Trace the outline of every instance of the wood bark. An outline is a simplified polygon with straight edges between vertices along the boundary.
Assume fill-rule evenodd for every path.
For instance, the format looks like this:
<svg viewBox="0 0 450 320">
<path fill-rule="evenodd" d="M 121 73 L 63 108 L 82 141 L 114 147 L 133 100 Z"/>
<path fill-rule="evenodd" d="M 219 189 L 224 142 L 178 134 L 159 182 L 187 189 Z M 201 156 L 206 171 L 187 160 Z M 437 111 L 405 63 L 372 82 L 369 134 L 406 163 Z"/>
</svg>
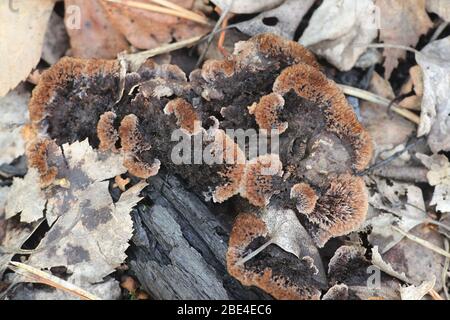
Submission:
<svg viewBox="0 0 450 320">
<path fill-rule="evenodd" d="M 181 181 L 171 175 L 161 176 L 149 178 L 149 186 L 143 193 L 145 199 L 136 209 L 134 213 L 135 225 L 135 233 L 129 253 L 129 266 L 146 291 L 155 299 L 271 299 L 268 295 L 256 288 L 248 288 L 243 286 L 227 273 L 225 257 L 231 224 L 234 218 L 232 214 L 219 206 L 208 207 L 197 195 L 187 190 Z"/>
</svg>

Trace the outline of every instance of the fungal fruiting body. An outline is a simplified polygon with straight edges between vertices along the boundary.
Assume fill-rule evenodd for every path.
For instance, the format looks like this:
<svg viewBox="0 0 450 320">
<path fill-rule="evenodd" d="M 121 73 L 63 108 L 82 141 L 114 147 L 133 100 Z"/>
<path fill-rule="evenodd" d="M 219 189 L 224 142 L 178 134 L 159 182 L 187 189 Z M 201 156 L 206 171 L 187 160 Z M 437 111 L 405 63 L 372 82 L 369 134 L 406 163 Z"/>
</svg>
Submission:
<svg viewBox="0 0 450 320">
<path fill-rule="evenodd" d="M 113 61 L 64 58 L 46 71 L 33 93 L 30 108 L 32 134 L 28 149 L 30 165 L 39 169 L 43 186 L 51 184 L 58 174 L 49 154 L 54 146 L 87 138 L 93 146 L 105 152 L 120 152 L 123 156 L 123 164 L 133 176 L 148 178 L 157 174 L 161 166 L 183 178 L 194 191 L 207 196 L 215 202 L 223 202 L 237 195 L 247 200 L 251 212 L 238 217 L 231 233 L 228 258 L 228 271 L 245 284 L 258 286 L 278 298 L 318 298 L 317 286 L 302 282 L 290 283 L 291 277 L 283 277 L 275 267 L 278 258 L 287 263 L 289 253 L 271 249 L 270 264 L 263 269 L 256 267 L 259 256 L 241 266 L 234 266 L 240 252 L 246 252 L 255 245 L 254 236 L 266 237 L 264 222 L 259 217 L 259 212 L 269 205 L 284 209 L 294 210 L 316 245 L 321 248 L 330 238 L 346 234 L 359 228 L 367 212 L 367 196 L 363 180 L 353 172 L 363 170 L 370 161 L 372 148 L 369 136 L 360 124 L 342 92 L 321 71 L 313 55 L 298 44 L 270 34 L 263 34 L 236 44 L 234 54 L 223 60 L 210 60 L 188 77 L 177 66 L 156 64 L 150 61 L 121 80 L 119 63 Z M 240 143 L 228 133 L 232 130 L 246 130 L 277 144 L 254 155 L 249 152 L 249 142 Z M 289 262 L 291 275 L 298 274 L 304 276 L 314 268 L 314 263 L 306 257 L 300 261 L 301 268 Z M 123 96 L 118 88 L 124 83 Z"/>
</svg>

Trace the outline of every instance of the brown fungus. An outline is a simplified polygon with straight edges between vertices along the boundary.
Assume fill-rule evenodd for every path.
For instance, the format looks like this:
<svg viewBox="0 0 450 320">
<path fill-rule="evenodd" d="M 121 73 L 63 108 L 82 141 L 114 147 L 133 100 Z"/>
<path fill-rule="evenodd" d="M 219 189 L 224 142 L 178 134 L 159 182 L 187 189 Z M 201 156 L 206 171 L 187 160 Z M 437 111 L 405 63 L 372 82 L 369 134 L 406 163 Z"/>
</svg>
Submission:
<svg viewBox="0 0 450 320">
<path fill-rule="evenodd" d="M 38 168 L 44 185 L 50 184 L 58 175 L 55 165 L 49 162 L 47 154 L 56 146 L 88 138 L 93 147 L 123 153 L 125 165 L 131 174 L 143 178 L 154 176 L 161 167 L 181 177 L 192 190 L 216 202 L 223 202 L 237 195 L 245 199 L 244 207 L 258 214 L 271 204 L 294 212 L 317 246 L 321 247 L 330 239 L 358 229 L 364 221 L 367 209 L 367 193 L 362 179 L 354 173 L 363 170 L 369 163 L 372 151 L 371 142 L 340 89 L 321 72 L 314 56 L 299 44 L 270 34 L 263 34 L 236 44 L 234 53 L 225 59 L 205 62 L 202 69 L 194 70 L 188 78 L 178 66 L 160 65 L 148 60 L 138 71 L 126 74 L 125 79 L 120 77 L 120 67 L 117 61 L 64 58 L 45 72 L 34 91 L 30 106 L 32 132 L 28 149 L 31 166 Z M 296 258 L 275 245 L 271 245 L 247 266 L 255 272 L 249 274 L 232 263 L 267 237 L 263 222 L 255 215 L 237 220 L 233 229 L 228 255 L 230 272 L 245 284 L 257 285 L 278 298 L 319 298 L 318 288 L 307 275 L 311 268 L 311 260 Z M 239 144 L 227 131 L 232 129 L 262 129 L 272 142 L 279 139 L 278 147 L 251 156 L 247 154 L 250 142 Z M 294 281 L 292 272 L 306 276 L 303 282 Z M 192 146 L 201 146 L 201 152 L 191 150 Z M 123 96 L 118 92 L 124 82 Z M 180 148 L 182 140 L 189 148 Z M 261 223 L 259 231 L 250 231 Z M 273 129 L 275 136 L 267 134 Z M 284 262 L 287 267 L 279 268 Z"/>
<path fill-rule="evenodd" d="M 100 141 L 99 148 L 102 151 L 107 151 L 109 150 L 116 151 L 115 145 L 119 138 L 118 133 L 114 126 L 114 121 L 117 117 L 115 113 L 111 111 L 108 111 L 101 115 L 99 121 L 97 125 L 97 135 Z"/>
<path fill-rule="evenodd" d="M 299 212 L 305 214 L 309 214 L 313 212 L 315 208 L 317 201 L 318 197 L 314 189 L 310 188 L 312 187 L 305 183 L 300 183 L 294 185 L 291 189 L 290 194 L 290 198 L 295 200 L 296 207 Z"/>
<path fill-rule="evenodd" d="M 255 103 L 248 108 L 250 114 L 255 116 L 256 121 L 260 129 L 268 131 L 275 130 L 279 134 L 281 134 L 287 130 L 288 126 L 288 122 L 282 122 L 278 119 L 281 113 L 284 105 L 284 100 L 282 96 L 278 94 L 273 93 L 262 97 L 258 103 Z"/>
<path fill-rule="evenodd" d="M 292 254 L 285 251 L 273 244 L 269 245 L 265 250 L 252 259 L 241 264 L 240 261 L 250 251 L 254 250 L 268 241 L 268 231 L 264 222 L 255 215 L 245 213 L 239 215 L 236 219 L 230 237 L 229 244 L 229 248 L 227 252 L 227 269 L 230 274 L 240 280 L 241 283 L 248 286 L 256 286 L 262 289 L 277 299 L 302 300 L 316 300 L 320 299 L 321 289 L 324 285 L 315 266 L 311 257 L 305 256 L 300 260 Z"/>
</svg>

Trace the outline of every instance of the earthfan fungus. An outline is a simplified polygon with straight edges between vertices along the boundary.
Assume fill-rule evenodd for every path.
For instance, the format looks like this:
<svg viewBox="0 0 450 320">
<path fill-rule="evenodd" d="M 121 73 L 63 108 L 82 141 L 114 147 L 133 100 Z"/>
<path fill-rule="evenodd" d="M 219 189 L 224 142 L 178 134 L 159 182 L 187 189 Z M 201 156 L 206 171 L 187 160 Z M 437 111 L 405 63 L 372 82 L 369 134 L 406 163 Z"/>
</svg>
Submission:
<svg viewBox="0 0 450 320">
<path fill-rule="evenodd" d="M 318 299 L 324 285 L 318 254 L 308 254 L 311 250 L 293 254 L 272 243 L 250 260 L 240 263 L 243 257 L 271 239 L 267 222 L 261 216 L 268 206 L 283 212 L 293 212 L 316 246 L 321 247 L 331 238 L 356 230 L 364 220 L 367 208 L 367 197 L 363 179 L 354 174 L 367 166 L 371 157 L 371 144 L 369 136 L 361 126 L 342 92 L 321 72 L 313 54 L 298 44 L 270 34 L 263 34 L 236 44 L 234 54 L 223 60 L 206 61 L 202 69 L 194 70 L 188 78 L 178 67 L 147 62 L 140 69 L 121 78 L 120 64 L 115 61 L 63 58 L 43 74 L 30 102 L 31 130 L 28 152 L 31 166 L 39 170 L 44 188 L 58 176 L 56 167 L 46 157 L 55 146 L 89 138 L 91 145 L 105 152 L 118 152 L 123 155 L 123 163 L 130 173 L 143 179 L 157 174 L 161 166 L 182 177 L 193 190 L 216 202 L 222 202 L 238 194 L 249 202 L 244 206 L 251 212 L 238 216 L 231 233 L 227 262 L 229 272 L 244 284 L 257 286 L 278 298 Z M 260 130 L 259 135 L 279 140 L 278 146 L 251 158 L 247 153 L 248 142 L 240 145 L 229 133 L 230 129 Z M 201 146 L 200 156 L 189 148 L 193 145 Z M 180 140 L 187 141 L 188 148 L 180 148 Z"/>
</svg>

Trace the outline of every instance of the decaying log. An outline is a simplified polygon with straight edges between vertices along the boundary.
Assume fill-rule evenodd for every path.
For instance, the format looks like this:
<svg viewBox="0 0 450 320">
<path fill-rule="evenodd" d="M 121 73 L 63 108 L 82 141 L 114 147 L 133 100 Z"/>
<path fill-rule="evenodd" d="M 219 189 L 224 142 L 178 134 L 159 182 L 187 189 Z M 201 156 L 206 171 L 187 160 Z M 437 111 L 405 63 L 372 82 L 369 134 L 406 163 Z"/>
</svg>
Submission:
<svg viewBox="0 0 450 320">
<path fill-rule="evenodd" d="M 173 176 L 161 174 L 149 180 L 149 187 L 142 193 L 146 198 L 137 208 L 134 213 L 135 225 L 135 233 L 129 253 L 129 267 L 152 298 L 163 299 L 271 299 L 268 295 L 257 289 L 244 287 L 227 273 L 225 259 L 229 232 L 234 217 L 231 213 L 227 215 L 208 208 L 204 202 L 195 194 L 187 190 L 179 180 Z"/>
</svg>

